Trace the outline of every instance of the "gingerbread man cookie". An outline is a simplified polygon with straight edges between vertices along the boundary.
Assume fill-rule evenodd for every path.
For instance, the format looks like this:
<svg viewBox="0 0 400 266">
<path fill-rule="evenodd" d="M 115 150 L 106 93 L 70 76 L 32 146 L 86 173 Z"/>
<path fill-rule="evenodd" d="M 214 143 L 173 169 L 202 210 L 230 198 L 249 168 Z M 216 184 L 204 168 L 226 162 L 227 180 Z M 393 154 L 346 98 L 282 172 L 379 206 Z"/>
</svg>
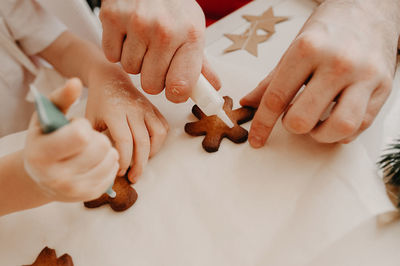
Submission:
<svg viewBox="0 0 400 266">
<path fill-rule="evenodd" d="M 138 197 L 136 190 L 132 187 L 126 175 L 122 176 L 116 177 L 113 187 L 113 189 L 116 193 L 115 198 L 111 198 L 108 194 L 105 193 L 98 198 L 92 201 L 84 202 L 84 206 L 88 208 L 96 208 L 101 206 L 105 204 L 109 204 L 113 210 L 117 212 L 121 212 L 126 210 L 130 208 L 136 201 Z"/>
<path fill-rule="evenodd" d="M 200 120 L 198 121 L 185 124 L 185 132 L 192 136 L 201 136 L 206 135 L 202 143 L 203 148 L 209 153 L 218 151 L 222 139 L 226 137 L 235 143 L 242 143 L 246 141 L 249 133 L 243 128 L 240 125 L 253 119 L 256 109 L 249 107 L 243 107 L 233 110 L 232 111 L 233 103 L 231 98 L 227 96 L 224 97 L 225 102 L 223 108 L 228 116 L 234 124 L 234 128 L 229 128 L 226 124 L 215 115 L 208 116 L 203 113 L 196 104 L 192 109 L 192 113 Z"/>
<path fill-rule="evenodd" d="M 46 246 L 40 253 L 37 258 L 33 264 L 28 266 L 74 266 L 71 256 L 67 254 L 65 254 L 58 258 L 54 249 L 49 248 Z"/>
</svg>

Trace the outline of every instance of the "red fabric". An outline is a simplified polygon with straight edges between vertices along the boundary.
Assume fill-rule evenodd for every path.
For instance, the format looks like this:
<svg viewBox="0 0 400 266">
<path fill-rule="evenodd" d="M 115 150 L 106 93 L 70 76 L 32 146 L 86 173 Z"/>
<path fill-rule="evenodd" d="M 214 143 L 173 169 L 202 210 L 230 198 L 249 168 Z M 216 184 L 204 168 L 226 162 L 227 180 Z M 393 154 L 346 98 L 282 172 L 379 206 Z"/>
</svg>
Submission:
<svg viewBox="0 0 400 266">
<path fill-rule="evenodd" d="M 223 17 L 229 14 L 239 8 L 253 0 L 197 0 L 197 1 L 202 8 L 206 16 L 207 23 L 207 27 L 213 23 Z"/>
</svg>

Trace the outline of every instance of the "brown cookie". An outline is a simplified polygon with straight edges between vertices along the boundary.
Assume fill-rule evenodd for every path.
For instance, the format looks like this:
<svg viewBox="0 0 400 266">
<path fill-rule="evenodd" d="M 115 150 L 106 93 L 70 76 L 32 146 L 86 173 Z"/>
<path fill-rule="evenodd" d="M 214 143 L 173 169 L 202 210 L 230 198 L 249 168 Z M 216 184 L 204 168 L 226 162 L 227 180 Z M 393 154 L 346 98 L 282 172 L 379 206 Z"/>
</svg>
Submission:
<svg viewBox="0 0 400 266">
<path fill-rule="evenodd" d="M 225 96 L 224 98 L 225 102 L 223 108 L 228 116 L 234 124 L 234 128 L 230 128 L 220 119 L 216 115 L 208 116 L 203 113 L 197 105 L 193 106 L 192 113 L 200 120 L 198 121 L 185 124 L 185 132 L 192 136 L 201 136 L 206 135 L 202 143 L 203 148 L 208 152 L 214 152 L 218 151 L 222 139 L 226 137 L 235 143 L 242 143 L 246 141 L 248 136 L 248 131 L 238 125 L 251 121 L 255 113 L 256 109 L 249 107 L 243 107 L 233 110 L 232 111 L 233 103 L 231 97 Z"/>
<path fill-rule="evenodd" d="M 34 263 L 28 266 L 74 266 L 71 256 L 67 254 L 65 254 L 58 258 L 54 249 L 49 248 L 46 246 L 40 253 Z"/>
<path fill-rule="evenodd" d="M 119 212 L 124 211 L 128 209 L 136 202 L 138 195 L 135 189 L 131 185 L 126 175 L 124 176 L 120 176 L 116 178 L 114 182 L 113 189 L 116 193 L 115 198 L 111 198 L 108 194 L 105 193 L 98 198 L 87 202 L 84 202 L 84 206 L 88 208 L 96 208 L 101 206 L 105 204 L 109 204 L 114 211 Z"/>
</svg>

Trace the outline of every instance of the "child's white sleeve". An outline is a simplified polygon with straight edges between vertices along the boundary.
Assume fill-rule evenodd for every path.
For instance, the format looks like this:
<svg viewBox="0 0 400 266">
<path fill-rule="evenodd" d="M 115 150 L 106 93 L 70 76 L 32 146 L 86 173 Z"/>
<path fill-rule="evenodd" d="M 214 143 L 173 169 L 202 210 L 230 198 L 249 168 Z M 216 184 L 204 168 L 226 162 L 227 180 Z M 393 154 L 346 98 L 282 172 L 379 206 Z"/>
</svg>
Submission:
<svg viewBox="0 0 400 266">
<path fill-rule="evenodd" d="M 46 10 L 35 0 L 0 0 L 0 14 L 5 20 L 10 32 L 15 40 L 18 41 L 22 49 L 29 55 L 33 55 L 38 53 L 47 47 L 66 30 L 66 27 L 54 16 Z"/>
</svg>

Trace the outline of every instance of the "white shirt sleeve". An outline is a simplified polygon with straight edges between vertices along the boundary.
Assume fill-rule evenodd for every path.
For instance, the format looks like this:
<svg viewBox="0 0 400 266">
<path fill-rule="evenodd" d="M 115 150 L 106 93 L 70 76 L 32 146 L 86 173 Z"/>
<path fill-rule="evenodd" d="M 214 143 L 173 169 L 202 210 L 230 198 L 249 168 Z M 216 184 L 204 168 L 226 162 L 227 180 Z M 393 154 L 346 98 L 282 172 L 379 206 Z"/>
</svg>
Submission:
<svg viewBox="0 0 400 266">
<path fill-rule="evenodd" d="M 35 0 L 0 0 L 0 13 L 6 22 L 10 32 L 13 36 L 14 40 L 18 42 L 26 54 L 33 55 L 38 53 L 46 48 L 66 30 L 66 26 L 61 23 L 56 17 L 49 13 Z"/>
</svg>

